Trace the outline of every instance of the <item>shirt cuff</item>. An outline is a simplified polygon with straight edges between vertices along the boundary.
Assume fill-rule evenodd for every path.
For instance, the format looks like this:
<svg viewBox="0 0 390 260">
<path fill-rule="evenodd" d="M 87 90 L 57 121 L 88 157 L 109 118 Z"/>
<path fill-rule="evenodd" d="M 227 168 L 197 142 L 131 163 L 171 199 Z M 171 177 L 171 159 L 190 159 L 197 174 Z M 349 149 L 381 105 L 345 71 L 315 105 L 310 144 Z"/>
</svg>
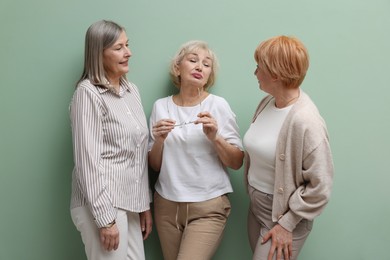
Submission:
<svg viewBox="0 0 390 260">
<path fill-rule="evenodd" d="M 105 213 L 107 214 L 101 215 L 99 216 L 94 219 L 96 224 L 98 228 L 101 228 L 106 226 L 110 223 L 111 223 L 116 219 L 117 215 L 117 209 L 115 208 L 113 208 L 113 210 L 109 212 Z"/>
</svg>

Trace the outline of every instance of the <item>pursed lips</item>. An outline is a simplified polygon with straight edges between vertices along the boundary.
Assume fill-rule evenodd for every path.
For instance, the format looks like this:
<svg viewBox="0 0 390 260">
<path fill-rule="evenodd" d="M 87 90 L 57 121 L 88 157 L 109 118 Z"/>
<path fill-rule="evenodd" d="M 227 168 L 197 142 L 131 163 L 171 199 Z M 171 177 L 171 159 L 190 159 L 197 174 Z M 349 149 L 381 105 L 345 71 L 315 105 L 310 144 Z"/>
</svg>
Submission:
<svg viewBox="0 0 390 260">
<path fill-rule="evenodd" d="M 200 74 L 198 73 L 194 73 L 191 75 L 197 79 L 201 79 L 204 77 Z"/>
</svg>

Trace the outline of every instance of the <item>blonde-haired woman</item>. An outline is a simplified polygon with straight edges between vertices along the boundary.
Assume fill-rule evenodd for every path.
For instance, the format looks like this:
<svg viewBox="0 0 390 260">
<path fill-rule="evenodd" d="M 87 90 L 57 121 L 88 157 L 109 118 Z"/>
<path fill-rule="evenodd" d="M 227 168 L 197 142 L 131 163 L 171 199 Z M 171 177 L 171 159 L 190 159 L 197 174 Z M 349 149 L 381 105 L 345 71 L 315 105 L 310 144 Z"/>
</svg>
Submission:
<svg viewBox="0 0 390 260">
<path fill-rule="evenodd" d="M 149 165 L 160 174 L 155 186 L 156 190 L 154 197 L 154 214 L 156 226 L 165 260 L 211 259 L 220 243 L 231 207 L 227 194 L 233 192 L 228 173 L 227 168 L 238 169 L 243 165 L 243 151 L 235 115 L 224 98 L 208 93 L 208 89 L 214 83 L 217 64 L 215 55 L 204 41 L 190 41 L 182 46 L 172 61 L 171 66 L 171 77 L 174 84 L 179 89 L 178 94 L 156 100 L 150 118 L 151 129 L 149 147 Z"/>
<path fill-rule="evenodd" d="M 285 259 L 296 259 L 310 232 L 313 224 L 313 219 L 322 212 L 330 197 L 333 179 L 333 164 L 326 126 L 324 121 L 316 107 L 308 95 L 299 88 L 304 79 L 309 66 L 309 58 L 307 50 L 300 40 L 294 37 L 278 36 L 262 42 L 256 49 L 254 56 L 257 66 L 254 74 L 258 80 L 260 89 L 268 94 L 260 103 L 256 110 L 252 123 L 245 135 L 243 140 L 246 151 L 245 177 L 250 199 L 247 228 L 250 244 L 254 253 L 253 258 L 258 260 Z"/>
</svg>

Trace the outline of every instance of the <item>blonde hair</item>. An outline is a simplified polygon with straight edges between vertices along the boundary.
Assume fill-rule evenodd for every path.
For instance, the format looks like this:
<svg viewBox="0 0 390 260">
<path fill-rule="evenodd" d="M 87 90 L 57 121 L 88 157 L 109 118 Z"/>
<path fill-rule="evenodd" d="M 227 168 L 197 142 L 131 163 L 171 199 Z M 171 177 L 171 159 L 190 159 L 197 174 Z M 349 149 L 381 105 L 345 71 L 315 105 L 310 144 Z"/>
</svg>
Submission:
<svg viewBox="0 0 390 260">
<path fill-rule="evenodd" d="M 254 57 L 259 66 L 267 70 L 272 77 L 280 79 L 285 86 L 295 88 L 299 87 L 303 81 L 306 75 L 306 73 L 309 67 L 309 57 L 307 49 L 299 39 L 282 35 L 274 37 L 260 43 L 256 50 L 255 49 Z"/>
<path fill-rule="evenodd" d="M 116 42 L 120 35 L 125 29 L 121 26 L 116 23 L 111 21 L 102 20 L 94 23 L 89 27 L 86 33 L 85 38 L 84 68 L 82 75 L 78 82 L 79 83 L 85 79 L 89 79 L 92 84 L 102 86 L 109 88 L 103 63 L 103 51 L 112 46 Z M 126 75 L 124 75 L 120 78 L 126 79 Z"/>
<path fill-rule="evenodd" d="M 218 62 L 215 54 L 208 46 L 207 42 L 197 40 L 193 40 L 183 44 L 173 58 L 170 65 L 170 73 L 171 79 L 175 86 L 179 89 L 181 83 L 180 76 L 178 76 L 176 70 L 177 66 L 181 63 L 185 56 L 199 49 L 202 49 L 208 52 L 212 61 L 211 68 L 211 72 L 207 82 L 203 89 L 207 89 L 215 84 L 216 78 L 216 74 L 218 67 Z"/>
</svg>

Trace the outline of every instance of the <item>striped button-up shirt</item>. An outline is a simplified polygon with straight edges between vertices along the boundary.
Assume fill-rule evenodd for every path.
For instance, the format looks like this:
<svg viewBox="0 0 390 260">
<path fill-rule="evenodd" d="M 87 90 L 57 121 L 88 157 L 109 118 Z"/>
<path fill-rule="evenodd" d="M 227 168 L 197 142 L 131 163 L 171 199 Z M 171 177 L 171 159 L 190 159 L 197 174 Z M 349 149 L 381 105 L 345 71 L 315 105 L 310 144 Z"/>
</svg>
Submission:
<svg viewBox="0 0 390 260">
<path fill-rule="evenodd" d="M 72 187 L 71 208 L 85 206 L 89 207 L 98 227 L 102 227 L 116 219 L 117 207 L 132 212 L 142 212 L 149 209 L 150 197 L 148 179 L 147 153 L 148 131 L 145 115 L 137 87 L 132 83 L 122 80 L 119 94 L 114 93 L 106 88 L 93 85 L 89 80 L 83 80 L 76 89 L 71 102 L 70 109 L 73 143 L 74 161 L 75 165 L 72 176 Z"/>
</svg>

